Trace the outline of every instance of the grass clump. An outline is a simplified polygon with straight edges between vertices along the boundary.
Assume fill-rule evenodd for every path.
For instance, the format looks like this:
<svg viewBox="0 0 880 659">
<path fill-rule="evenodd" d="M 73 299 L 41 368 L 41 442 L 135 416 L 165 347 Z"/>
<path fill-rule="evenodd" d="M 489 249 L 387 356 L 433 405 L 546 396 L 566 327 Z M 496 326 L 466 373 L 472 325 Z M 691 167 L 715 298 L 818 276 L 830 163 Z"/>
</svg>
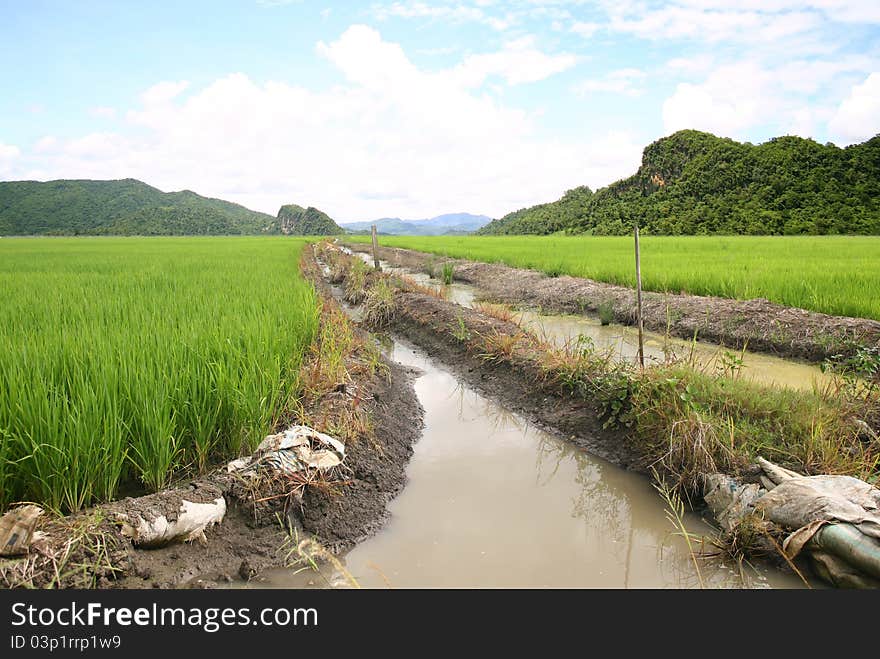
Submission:
<svg viewBox="0 0 880 659">
<path fill-rule="evenodd" d="M 367 276 L 370 271 L 369 265 L 357 258 L 351 258 L 349 262 L 348 268 L 345 276 L 344 299 L 351 304 L 360 304 L 364 300 L 366 293 Z"/>
<path fill-rule="evenodd" d="M 363 318 L 364 322 L 373 327 L 379 328 L 387 325 L 392 318 L 395 310 L 394 295 L 393 289 L 385 278 L 381 278 L 372 286 L 366 294 L 364 304 L 364 313 Z"/>
<path fill-rule="evenodd" d="M 441 268 L 441 277 L 440 278 L 443 284 L 448 286 L 452 284 L 454 279 L 454 264 L 450 262 L 444 262 Z"/>
<path fill-rule="evenodd" d="M 608 301 L 605 301 L 599 304 L 598 311 L 601 325 L 606 326 L 611 324 L 614 320 L 614 307 L 612 302 Z"/>
</svg>

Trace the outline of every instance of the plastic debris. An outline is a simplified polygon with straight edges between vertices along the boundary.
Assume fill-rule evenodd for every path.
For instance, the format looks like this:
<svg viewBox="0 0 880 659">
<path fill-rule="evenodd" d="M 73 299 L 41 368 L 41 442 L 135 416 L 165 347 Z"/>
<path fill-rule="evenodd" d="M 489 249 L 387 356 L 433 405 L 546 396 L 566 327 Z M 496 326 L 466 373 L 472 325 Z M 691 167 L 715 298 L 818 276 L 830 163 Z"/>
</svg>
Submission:
<svg viewBox="0 0 880 659">
<path fill-rule="evenodd" d="M 290 428 L 279 434 L 267 436 L 259 445 L 253 455 L 230 462 L 227 466 L 228 473 L 255 473 L 260 470 L 266 470 L 283 473 L 293 473 L 309 469 L 328 470 L 341 464 L 345 457 L 345 448 L 343 443 L 336 439 L 306 426 L 297 425 Z"/>
<path fill-rule="evenodd" d="M 27 553 L 33 536 L 35 527 L 39 517 L 44 513 L 43 509 L 35 505 L 23 505 L 9 510 L 0 519 L 0 556 L 17 556 Z"/>
<path fill-rule="evenodd" d="M 809 552 L 820 575 L 838 585 L 857 586 L 876 585 L 880 579 L 880 489 L 854 477 L 837 475 L 804 476 L 781 467 L 761 458 L 756 458 L 762 472 L 759 476 L 762 485 L 744 483 L 723 474 L 710 474 L 705 479 L 704 498 L 723 527 L 730 532 L 747 515 L 757 512 L 789 532 L 782 548 L 790 559 L 805 551 Z"/>
<path fill-rule="evenodd" d="M 222 522 L 226 512 L 226 503 L 224 497 L 219 497 L 212 502 L 200 503 L 182 500 L 176 519 L 171 521 L 164 515 L 159 515 L 151 519 L 139 514 L 121 515 L 120 520 L 122 524 L 122 534 L 130 538 L 135 546 L 146 548 L 156 548 L 178 541 L 199 541 L 206 545 L 205 530 L 209 527 Z"/>
<path fill-rule="evenodd" d="M 704 498 L 717 520 L 724 530 L 731 532 L 741 520 L 753 511 L 756 502 L 766 491 L 756 484 L 742 484 L 736 479 L 724 474 L 711 474 L 705 477 Z"/>
</svg>

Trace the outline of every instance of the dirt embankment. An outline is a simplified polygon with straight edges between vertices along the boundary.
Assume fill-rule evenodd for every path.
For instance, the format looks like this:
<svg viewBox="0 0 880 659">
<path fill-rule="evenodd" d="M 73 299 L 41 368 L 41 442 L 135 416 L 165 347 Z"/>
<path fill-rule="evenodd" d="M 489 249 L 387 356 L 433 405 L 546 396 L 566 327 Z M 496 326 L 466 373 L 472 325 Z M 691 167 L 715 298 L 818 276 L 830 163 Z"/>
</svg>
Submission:
<svg viewBox="0 0 880 659">
<path fill-rule="evenodd" d="M 154 495 L 119 500 L 63 518 L 46 518 L 37 526 L 42 538 L 32 544 L 29 554 L 17 559 L 0 559 L 0 587 L 80 587 L 139 588 L 213 587 L 218 582 L 251 578 L 263 570 L 285 564 L 287 552 L 293 547 L 278 521 L 287 518 L 291 527 L 313 534 L 328 550 L 339 551 L 374 533 L 385 520 L 387 502 L 404 486 L 406 465 L 421 431 L 423 411 L 412 387 L 413 373 L 379 355 L 366 335 L 354 328 L 337 331 L 347 321 L 322 281 L 311 250 L 305 250 L 302 265 L 305 275 L 315 282 L 323 302 L 323 322 L 345 341 L 339 381 L 328 381 L 322 361 L 329 361 L 318 344 L 302 373 L 310 389 L 301 411 L 280 421 L 279 430 L 298 422 L 343 439 L 346 447 L 345 467 L 330 478 L 312 478 L 306 483 L 278 478 L 244 481 L 223 469 Z M 207 528 L 201 541 L 173 543 L 156 549 L 137 548 L 121 532 L 119 515 L 138 515 L 150 521 L 164 514 L 170 523 L 178 519 L 182 500 L 205 505 L 219 499 L 227 506 L 222 523 Z"/>
<path fill-rule="evenodd" d="M 643 319 L 646 328 L 658 332 L 666 332 L 684 339 L 696 338 L 728 346 L 805 359 L 818 362 L 837 355 L 850 356 L 861 346 L 870 347 L 880 346 L 880 321 L 833 316 L 780 305 L 761 299 L 743 301 L 713 297 L 645 292 L 643 296 Z M 633 289 L 569 276 L 551 277 L 532 270 L 441 257 L 405 249 L 380 247 L 380 258 L 394 265 L 431 273 L 447 262 L 454 263 L 454 279 L 477 286 L 486 300 L 535 308 L 554 313 L 597 313 L 603 307 L 611 309 L 615 322 L 628 325 L 636 324 L 636 295 Z M 371 246 L 349 242 L 350 249 L 367 253 Z"/>
<path fill-rule="evenodd" d="M 330 275 L 347 289 L 356 284 L 361 290 L 363 317 L 379 319 L 379 326 L 406 337 L 475 388 L 579 446 L 622 467 L 649 474 L 698 504 L 712 475 L 727 474 L 726 481 L 760 486 L 763 468 L 755 455 L 770 455 L 784 466 L 806 474 L 876 474 L 876 437 L 870 427 L 863 433 L 852 420 L 877 398 L 868 391 L 865 399 L 822 399 L 813 395 L 736 385 L 733 380 L 717 374 L 709 377 L 675 365 L 643 371 L 605 358 L 578 344 L 557 346 L 516 325 L 504 309 L 469 309 L 446 300 L 441 293 L 407 278 L 370 271 L 365 277 L 361 261 L 329 245 L 322 247 Z M 723 537 L 734 556 L 764 557 L 785 570 L 791 564 L 777 549 L 791 530 L 765 519 L 748 515 Z M 397 264 L 411 268 L 416 264 L 401 259 Z"/>
</svg>

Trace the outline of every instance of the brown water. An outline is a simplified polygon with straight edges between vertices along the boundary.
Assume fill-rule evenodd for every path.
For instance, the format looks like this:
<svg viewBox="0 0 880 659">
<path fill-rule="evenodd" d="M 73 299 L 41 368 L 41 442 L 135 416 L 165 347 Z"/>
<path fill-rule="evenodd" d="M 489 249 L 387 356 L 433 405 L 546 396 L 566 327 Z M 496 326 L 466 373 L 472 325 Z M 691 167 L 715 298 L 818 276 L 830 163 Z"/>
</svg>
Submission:
<svg viewBox="0 0 880 659">
<path fill-rule="evenodd" d="M 813 364 L 759 353 L 730 350 L 708 342 L 688 341 L 645 330 L 643 334 L 646 363 L 661 363 L 670 358 L 685 358 L 699 368 L 712 372 L 725 372 L 740 378 L 774 386 L 800 390 L 827 387 L 832 379 Z M 635 362 L 638 356 L 638 334 L 636 328 L 617 324 L 602 325 L 598 317 L 586 315 L 548 315 L 527 311 L 518 311 L 517 316 L 525 327 L 559 345 L 581 336 L 589 338 L 600 351 L 610 351 L 617 359 Z M 466 307 L 473 307 L 481 292 L 476 287 L 456 282 L 446 287 L 424 273 L 416 273 L 404 268 L 394 267 L 381 260 L 382 270 L 406 276 L 422 285 L 445 289 L 449 300 Z M 369 254 L 355 253 L 372 265 L 372 260 Z"/>
<path fill-rule="evenodd" d="M 802 587 L 798 578 L 747 566 L 742 572 L 730 561 L 700 557 L 698 570 L 683 538 L 675 534 L 662 500 L 646 479 L 592 456 L 557 437 L 540 430 L 460 383 L 456 377 L 435 365 L 426 354 L 402 343 L 393 343 L 390 358 L 421 370 L 414 387 L 425 410 L 425 431 L 407 468 L 408 485 L 389 505 L 390 519 L 381 531 L 338 559 L 361 587 L 478 587 L 695 588 L 703 581 L 706 587 Z M 326 564 L 318 574 L 312 571 L 275 570 L 243 587 L 329 587 L 347 583 L 340 569 Z M 691 533 L 706 534 L 711 529 L 692 513 L 685 518 Z"/>
</svg>

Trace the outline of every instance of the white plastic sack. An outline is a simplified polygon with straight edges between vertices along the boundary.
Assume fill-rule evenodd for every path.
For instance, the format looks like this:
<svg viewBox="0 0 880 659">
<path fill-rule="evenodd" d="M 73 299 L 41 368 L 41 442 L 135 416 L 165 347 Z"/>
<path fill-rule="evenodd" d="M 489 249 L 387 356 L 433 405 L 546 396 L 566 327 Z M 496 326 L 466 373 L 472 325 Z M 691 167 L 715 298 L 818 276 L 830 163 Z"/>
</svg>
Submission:
<svg viewBox="0 0 880 659">
<path fill-rule="evenodd" d="M 328 470 L 341 464 L 345 457 L 345 448 L 343 443 L 336 439 L 306 426 L 293 426 L 282 433 L 268 436 L 261 442 L 252 456 L 232 461 L 227 466 L 228 473 L 241 472 L 253 472 L 262 469 L 285 473 L 290 473 L 312 468 L 320 470 Z"/>
</svg>

